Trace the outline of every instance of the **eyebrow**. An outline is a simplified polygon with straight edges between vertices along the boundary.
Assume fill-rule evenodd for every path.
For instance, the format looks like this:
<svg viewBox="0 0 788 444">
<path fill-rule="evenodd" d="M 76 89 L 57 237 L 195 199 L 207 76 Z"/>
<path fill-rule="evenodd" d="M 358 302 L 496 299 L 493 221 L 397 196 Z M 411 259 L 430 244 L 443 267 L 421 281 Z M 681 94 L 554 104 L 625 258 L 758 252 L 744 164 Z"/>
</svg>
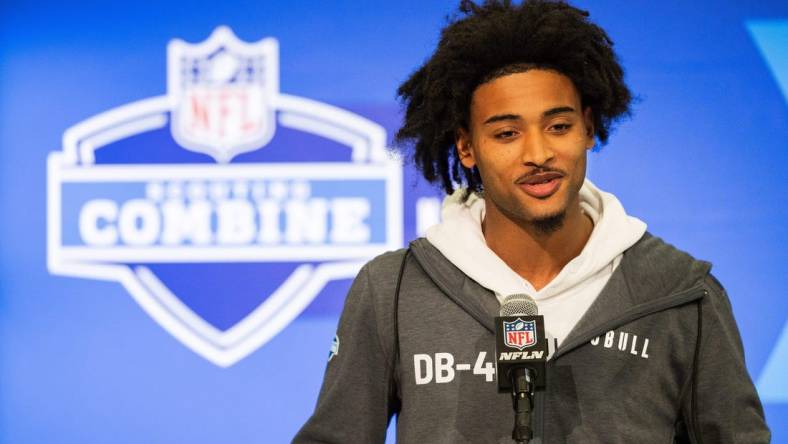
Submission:
<svg viewBox="0 0 788 444">
<path fill-rule="evenodd" d="M 564 107 L 559 107 L 553 108 L 548 110 L 543 113 L 543 117 L 548 117 L 557 114 L 566 113 L 570 113 L 575 111 L 574 108 L 567 106 L 562 106 Z"/>
<path fill-rule="evenodd" d="M 522 120 L 522 116 L 515 114 L 498 114 L 487 119 L 482 123 L 485 125 L 501 121 Z M 567 106 L 562 106 L 549 109 L 542 114 L 542 117 L 549 117 L 557 114 L 574 112 L 576 110 L 574 108 Z"/>
</svg>

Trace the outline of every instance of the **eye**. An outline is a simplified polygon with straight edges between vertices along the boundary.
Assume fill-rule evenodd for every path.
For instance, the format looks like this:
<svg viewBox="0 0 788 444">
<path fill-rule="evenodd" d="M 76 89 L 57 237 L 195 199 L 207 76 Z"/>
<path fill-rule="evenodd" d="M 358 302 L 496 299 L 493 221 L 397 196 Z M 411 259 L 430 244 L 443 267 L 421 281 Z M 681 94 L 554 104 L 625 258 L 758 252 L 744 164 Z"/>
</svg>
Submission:
<svg viewBox="0 0 788 444">
<path fill-rule="evenodd" d="M 572 124 L 568 123 L 556 123 L 558 124 L 551 125 L 547 130 L 553 133 L 560 133 L 558 134 L 564 133 L 570 130 L 572 126 Z"/>
<path fill-rule="evenodd" d="M 516 136 L 518 131 L 506 129 L 508 130 L 502 130 L 495 133 L 494 132 L 494 137 L 499 140 L 505 140 L 510 139 Z"/>
</svg>

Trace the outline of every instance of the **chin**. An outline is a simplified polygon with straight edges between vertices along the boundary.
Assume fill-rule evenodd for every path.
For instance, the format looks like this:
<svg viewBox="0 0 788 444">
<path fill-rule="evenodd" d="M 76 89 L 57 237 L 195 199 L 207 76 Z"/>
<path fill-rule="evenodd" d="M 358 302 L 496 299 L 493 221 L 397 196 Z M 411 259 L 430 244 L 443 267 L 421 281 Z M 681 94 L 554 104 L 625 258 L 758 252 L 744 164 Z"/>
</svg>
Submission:
<svg viewBox="0 0 788 444">
<path fill-rule="evenodd" d="M 559 230 L 564 224 L 566 214 L 565 210 L 560 212 L 531 219 L 529 223 L 536 231 L 542 234 L 551 234 Z"/>
</svg>

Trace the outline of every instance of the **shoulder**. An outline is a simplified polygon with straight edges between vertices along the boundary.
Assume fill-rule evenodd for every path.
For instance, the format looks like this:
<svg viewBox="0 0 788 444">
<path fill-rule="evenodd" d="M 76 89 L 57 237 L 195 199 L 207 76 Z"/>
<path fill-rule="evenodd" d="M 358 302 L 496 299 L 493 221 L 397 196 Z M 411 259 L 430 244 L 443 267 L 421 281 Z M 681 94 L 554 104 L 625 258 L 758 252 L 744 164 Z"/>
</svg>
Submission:
<svg viewBox="0 0 788 444">
<path fill-rule="evenodd" d="M 703 286 L 705 290 L 705 303 L 711 307 L 716 313 L 720 313 L 724 317 L 733 319 L 733 309 L 727 293 L 717 278 L 713 274 L 708 273 L 703 281 Z"/>
<path fill-rule="evenodd" d="M 408 249 L 403 248 L 397 250 L 385 252 L 377 256 L 365 264 L 359 272 L 351 289 L 350 296 L 357 296 L 358 293 L 363 293 L 358 298 L 372 304 L 376 310 L 388 311 L 398 284 L 401 279 L 403 265 L 410 261 L 408 257 L 410 254 Z"/>
<path fill-rule="evenodd" d="M 402 248 L 394 251 L 388 251 L 377 256 L 368 262 L 364 267 L 367 273 L 374 277 L 381 277 L 388 276 L 394 273 L 398 273 L 399 269 L 409 253 L 409 248 Z"/>
<path fill-rule="evenodd" d="M 647 264 L 656 265 L 663 269 L 668 268 L 683 268 L 709 263 L 695 258 L 690 254 L 678 248 L 659 237 L 647 231 L 639 240 L 628 249 L 625 253 L 645 265 Z"/>
<path fill-rule="evenodd" d="M 688 253 L 679 249 L 653 234 L 646 232 L 643 237 L 625 252 L 620 266 L 631 286 L 643 289 L 658 290 L 664 294 L 668 294 L 699 286 L 704 285 L 709 276 L 711 266 L 709 262 L 697 259 Z"/>
<path fill-rule="evenodd" d="M 419 259 L 419 254 L 423 255 L 426 247 L 433 248 L 425 239 L 419 238 L 410 243 L 408 247 L 384 253 L 374 258 L 364 265 L 357 279 L 363 279 L 370 292 L 378 305 L 390 306 L 390 302 L 401 286 L 402 291 L 429 291 L 435 288 L 434 277 L 428 269 L 423 266 L 422 262 L 423 258 Z M 444 266 L 445 260 L 440 260 L 441 257 L 430 257 L 434 265 L 438 263 Z"/>
<path fill-rule="evenodd" d="M 630 287 L 637 289 L 633 293 L 638 297 L 666 296 L 689 290 L 703 290 L 702 304 L 710 310 L 709 315 L 719 319 L 719 322 L 727 327 L 734 326 L 731 302 L 723 286 L 711 272 L 711 263 L 700 260 L 647 232 L 641 240 L 625 253 L 626 261 L 622 260 L 622 265 L 626 266 L 625 275 Z"/>
</svg>

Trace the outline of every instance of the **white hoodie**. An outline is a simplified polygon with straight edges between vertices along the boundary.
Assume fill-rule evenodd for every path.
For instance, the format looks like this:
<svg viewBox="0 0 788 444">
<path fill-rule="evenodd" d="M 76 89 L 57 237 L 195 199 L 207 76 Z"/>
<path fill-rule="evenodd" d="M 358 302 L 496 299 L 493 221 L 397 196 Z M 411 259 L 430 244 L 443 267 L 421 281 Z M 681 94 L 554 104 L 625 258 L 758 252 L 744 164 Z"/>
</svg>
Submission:
<svg viewBox="0 0 788 444">
<path fill-rule="evenodd" d="M 530 283 L 515 272 L 487 246 L 481 228 L 485 212 L 485 201 L 479 196 L 473 193 L 465 203 L 461 202 L 462 189 L 444 199 L 441 222 L 427 230 L 426 237 L 446 258 L 477 283 L 494 292 L 500 301 L 509 294 L 529 294 L 537 302 L 539 313 L 544 316 L 547 335 L 551 343 L 560 344 L 594 301 L 620 262 L 623 252 L 635 243 L 645 233 L 646 224 L 637 218 L 627 215 L 616 197 L 599 189 L 586 179 L 579 193 L 581 209 L 593 220 L 594 227 L 589 239 L 580 254 L 569 262 L 551 282 L 537 292 Z"/>
</svg>

